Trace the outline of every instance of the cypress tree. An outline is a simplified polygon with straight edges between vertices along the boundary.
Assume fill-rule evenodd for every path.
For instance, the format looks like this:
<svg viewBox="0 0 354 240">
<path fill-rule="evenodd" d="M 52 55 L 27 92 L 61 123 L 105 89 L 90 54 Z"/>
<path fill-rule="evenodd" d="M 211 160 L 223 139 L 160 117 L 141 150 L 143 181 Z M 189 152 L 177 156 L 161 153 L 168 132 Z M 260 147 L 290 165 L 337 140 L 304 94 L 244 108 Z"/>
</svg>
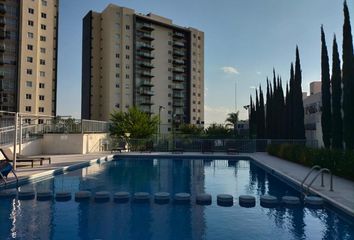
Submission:
<svg viewBox="0 0 354 240">
<path fill-rule="evenodd" d="M 296 47 L 296 57 L 295 66 L 294 87 L 294 93 L 293 95 L 294 99 L 293 103 L 294 103 L 293 107 L 294 109 L 293 114 L 294 123 L 293 121 L 294 127 L 294 139 L 299 139 L 304 140 L 305 138 L 304 114 L 304 111 L 302 95 L 302 77 L 301 66 L 298 47 Z"/>
<path fill-rule="evenodd" d="M 279 110 L 278 114 L 280 119 L 279 123 L 279 127 L 280 131 L 279 136 L 280 139 L 284 139 L 286 138 L 285 134 L 286 130 L 286 121 L 284 99 L 284 94 L 282 85 L 282 81 L 281 77 L 279 77 L 278 88 L 279 94 L 278 92 L 279 97 L 278 102 L 279 100 Z"/>
<path fill-rule="evenodd" d="M 332 63 L 332 76 L 331 80 L 332 84 L 332 147 L 336 149 L 343 149 L 343 128 L 341 106 L 342 89 L 341 86 L 341 76 L 340 61 L 336 39 L 335 35 L 333 40 Z"/>
<path fill-rule="evenodd" d="M 256 89 L 256 97 L 255 114 L 255 125 L 256 133 L 256 137 L 258 140 L 260 133 L 260 126 L 259 122 L 260 118 L 259 119 L 260 108 L 258 95 L 258 91 Z"/>
<path fill-rule="evenodd" d="M 346 149 L 354 149 L 354 87 L 354 67 L 353 46 L 350 21 L 350 17 L 348 7 L 346 1 L 344 3 L 344 14 L 343 37 L 343 50 L 342 55 L 343 64 L 342 69 L 343 91 L 343 110 L 344 114 L 343 123 L 344 127 L 343 129 L 345 145 Z"/>
<path fill-rule="evenodd" d="M 285 120 L 284 125 L 285 130 L 284 133 L 285 139 L 290 139 L 290 118 L 289 114 L 290 106 L 290 101 L 289 103 L 290 97 L 288 83 L 286 85 L 286 90 L 285 105 L 284 118 Z"/>
<path fill-rule="evenodd" d="M 249 121 L 249 137 L 252 138 L 253 138 L 254 134 L 254 107 L 253 103 L 252 96 L 250 96 L 250 104 Z"/>
<path fill-rule="evenodd" d="M 260 91 L 259 98 L 259 117 L 258 121 L 259 129 L 259 134 L 258 138 L 263 139 L 265 138 L 265 114 L 264 97 L 263 92 L 260 85 L 259 90 Z"/>
<path fill-rule="evenodd" d="M 271 111 L 270 98 L 271 100 L 269 81 L 267 77 L 267 86 L 266 103 L 266 112 L 265 116 L 266 118 L 266 138 L 270 139 L 271 137 L 271 131 L 270 127 L 271 123 L 270 121 Z"/>
<path fill-rule="evenodd" d="M 291 63 L 290 75 L 289 86 L 290 84 L 289 91 L 289 104 L 287 108 L 288 108 L 288 123 L 289 135 L 289 139 L 294 139 L 295 137 L 294 131 L 295 132 L 294 126 L 295 128 L 294 121 L 294 98 L 295 80 L 295 76 L 293 63 Z"/>
<path fill-rule="evenodd" d="M 331 101 L 330 84 L 329 63 L 328 54 L 323 26 L 321 26 L 321 46 L 322 44 L 321 53 L 321 77 L 322 85 L 321 89 L 322 93 L 322 112 L 321 117 L 322 133 L 322 137 L 325 147 L 325 148 L 329 149 L 331 145 Z"/>
</svg>

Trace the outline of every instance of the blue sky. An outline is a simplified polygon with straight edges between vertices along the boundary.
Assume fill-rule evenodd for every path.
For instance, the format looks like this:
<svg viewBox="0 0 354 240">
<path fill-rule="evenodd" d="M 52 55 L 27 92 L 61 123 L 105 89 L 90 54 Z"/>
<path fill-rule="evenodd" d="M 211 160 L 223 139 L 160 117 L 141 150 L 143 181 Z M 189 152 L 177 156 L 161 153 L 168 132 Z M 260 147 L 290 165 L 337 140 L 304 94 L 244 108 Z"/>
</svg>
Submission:
<svg viewBox="0 0 354 240">
<path fill-rule="evenodd" d="M 170 18 L 178 25 L 195 27 L 205 32 L 205 117 L 206 122 L 223 122 L 228 112 L 234 111 L 235 97 L 235 81 L 237 81 L 237 104 L 243 118 L 247 118 L 247 112 L 241 107 L 248 104 L 250 94 L 255 92 L 252 87 L 262 84 L 264 88 L 266 76 L 271 76 L 273 67 L 282 77 L 284 83 L 289 77 L 290 63 L 295 59 L 295 46 L 299 45 L 303 76 L 303 89 L 308 91 L 308 85 L 311 81 L 320 80 L 320 25 L 324 25 L 330 56 L 333 34 L 337 35 L 338 45 L 342 46 L 343 0 L 217 0 L 121 0 L 60 0 L 58 92 L 58 114 L 80 117 L 81 107 L 81 70 L 82 18 L 90 10 L 101 11 L 110 3 L 134 9 L 138 12 L 146 14 L 150 12 Z M 354 0 L 347 0 L 351 16 L 352 28 L 354 28 Z"/>
</svg>

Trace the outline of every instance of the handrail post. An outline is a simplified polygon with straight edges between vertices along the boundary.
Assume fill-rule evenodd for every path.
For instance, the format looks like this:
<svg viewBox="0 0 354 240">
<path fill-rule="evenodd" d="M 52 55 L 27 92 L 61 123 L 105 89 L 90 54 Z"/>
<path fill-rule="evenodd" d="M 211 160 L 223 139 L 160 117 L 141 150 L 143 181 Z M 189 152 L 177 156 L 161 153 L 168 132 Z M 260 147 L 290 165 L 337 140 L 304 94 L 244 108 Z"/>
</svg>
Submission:
<svg viewBox="0 0 354 240">
<path fill-rule="evenodd" d="M 14 137 L 13 155 L 13 169 L 16 170 L 16 161 L 17 153 L 16 155 L 17 149 L 17 136 L 18 120 L 18 112 L 16 112 L 15 115 Z"/>
<path fill-rule="evenodd" d="M 333 175 L 331 171 L 330 172 L 330 191 L 333 191 Z"/>
<path fill-rule="evenodd" d="M 324 187 L 324 172 L 322 172 L 321 177 L 321 187 Z"/>
</svg>

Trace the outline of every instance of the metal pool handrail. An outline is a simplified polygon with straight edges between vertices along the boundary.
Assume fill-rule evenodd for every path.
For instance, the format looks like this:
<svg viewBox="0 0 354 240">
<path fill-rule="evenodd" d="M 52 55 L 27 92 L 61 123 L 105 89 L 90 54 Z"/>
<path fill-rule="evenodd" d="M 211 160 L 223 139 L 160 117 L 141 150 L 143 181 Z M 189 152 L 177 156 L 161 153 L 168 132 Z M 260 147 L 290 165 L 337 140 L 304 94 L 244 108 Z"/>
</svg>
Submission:
<svg viewBox="0 0 354 240">
<path fill-rule="evenodd" d="M 321 187 L 324 187 L 324 182 L 323 175 L 324 177 L 324 172 L 328 172 L 330 175 L 330 191 L 333 191 L 333 176 L 332 172 L 328 169 L 326 168 L 322 168 L 313 179 L 310 183 L 307 188 L 307 191 L 308 193 L 311 186 L 320 174 L 322 174 L 321 179 Z"/>
<path fill-rule="evenodd" d="M 301 190 L 303 193 L 304 188 L 303 186 L 305 182 L 311 174 L 313 171 L 321 169 L 321 166 L 317 165 L 313 166 L 306 176 L 301 183 Z"/>
</svg>

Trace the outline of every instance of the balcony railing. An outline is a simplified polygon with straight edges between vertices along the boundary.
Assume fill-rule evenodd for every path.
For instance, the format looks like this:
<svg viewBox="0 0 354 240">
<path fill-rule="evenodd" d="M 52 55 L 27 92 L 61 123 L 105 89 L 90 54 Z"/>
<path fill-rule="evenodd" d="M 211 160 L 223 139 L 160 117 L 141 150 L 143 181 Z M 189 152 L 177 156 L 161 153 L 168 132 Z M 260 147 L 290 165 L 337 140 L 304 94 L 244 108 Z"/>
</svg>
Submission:
<svg viewBox="0 0 354 240">
<path fill-rule="evenodd" d="M 149 77 L 150 78 L 154 77 L 151 72 L 146 71 L 142 71 L 144 72 L 141 72 L 141 76 L 145 77 Z"/>
<path fill-rule="evenodd" d="M 179 38 L 184 38 L 185 37 L 183 33 L 178 32 L 174 32 L 173 35 L 174 37 Z"/>
<path fill-rule="evenodd" d="M 0 52 L 4 52 L 6 48 L 5 44 L 1 44 L 0 47 Z"/>
<path fill-rule="evenodd" d="M 138 55 L 144 58 L 151 59 L 155 58 L 154 57 L 154 55 L 149 53 L 141 52 L 139 52 Z"/>
<path fill-rule="evenodd" d="M 174 69 L 173 67 L 173 72 L 182 73 L 184 73 L 184 69 L 183 68 L 179 68 L 175 67 Z"/>
<path fill-rule="evenodd" d="M 143 105 L 148 105 L 149 106 L 155 104 L 150 100 L 152 99 L 141 99 L 140 104 Z"/>
<path fill-rule="evenodd" d="M 184 107 L 184 102 L 180 100 L 175 100 L 177 101 L 173 101 L 173 106 L 176 107 Z"/>
<path fill-rule="evenodd" d="M 154 94 L 154 92 L 148 89 L 140 89 L 140 95 L 153 96 Z"/>
<path fill-rule="evenodd" d="M 0 17 L 0 26 L 4 26 L 6 24 L 6 20 L 5 17 Z"/>
<path fill-rule="evenodd" d="M 5 14 L 7 11 L 6 6 L 2 3 L 0 3 L 0 14 Z"/>
<path fill-rule="evenodd" d="M 184 65 L 185 63 L 183 60 L 175 59 L 173 61 L 174 64 L 179 65 Z"/>
<path fill-rule="evenodd" d="M 140 49 L 146 49 L 152 51 L 150 50 L 154 50 L 154 46 L 150 44 L 142 44 L 144 43 L 138 45 Z"/>
<path fill-rule="evenodd" d="M 150 68 L 154 68 L 154 65 L 152 63 L 146 62 L 141 62 L 140 65 L 141 67 Z"/>
<path fill-rule="evenodd" d="M 185 56 L 185 53 L 183 51 L 175 50 L 174 49 L 173 54 L 174 56 L 178 56 L 181 57 Z"/>
<path fill-rule="evenodd" d="M 140 85 L 143 86 L 150 87 L 154 86 L 151 81 L 147 80 L 142 80 L 144 81 L 141 81 Z"/>
<path fill-rule="evenodd" d="M 185 78 L 180 76 L 174 76 L 173 79 L 173 81 L 180 82 L 184 82 L 185 80 Z"/>
<path fill-rule="evenodd" d="M 186 46 L 185 45 L 183 42 L 175 41 L 174 40 L 173 45 L 174 47 L 178 47 L 182 48 Z"/>
<path fill-rule="evenodd" d="M 183 90 L 184 89 L 184 85 L 182 84 L 173 84 L 172 87 L 173 90 Z"/>
<path fill-rule="evenodd" d="M 184 98 L 186 96 L 182 93 L 178 92 L 174 92 L 173 94 L 173 98 L 180 99 L 180 98 Z"/>
<path fill-rule="evenodd" d="M 141 34 L 141 38 L 146 40 L 150 41 L 154 40 L 154 37 L 150 34 L 146 33 L 142 33 L 144 34 Z"/>
<path fill-rule="evenodd" d="M 6 74 L 6 72 L 4 71 L 0 71 L 0 78 L 4 78 Z"/>
<path fill-rule="evenodd" d="M 153 25 L 149 23 L 143 23 L 140 25 L 141 29 L 151 31 L 153 31 L 155 29 L 151 26 Z"/>
</svg>

